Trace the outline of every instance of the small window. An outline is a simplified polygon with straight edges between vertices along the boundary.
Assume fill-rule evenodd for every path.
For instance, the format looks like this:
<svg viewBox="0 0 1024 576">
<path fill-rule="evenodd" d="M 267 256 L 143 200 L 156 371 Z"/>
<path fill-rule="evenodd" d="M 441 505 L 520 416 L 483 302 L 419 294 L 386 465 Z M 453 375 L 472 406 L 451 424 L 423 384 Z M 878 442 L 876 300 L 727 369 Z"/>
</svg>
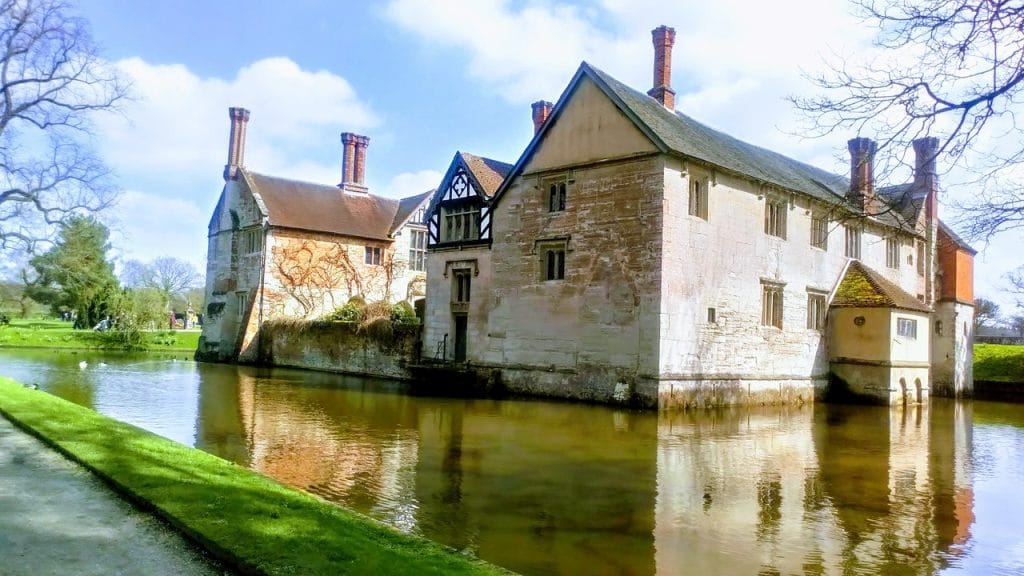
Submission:
<svg viewBox="0 0 1024 576">
<path fill-rule="evenodd" d="M 807 328 L 820 331 L 824 330 L 827 316 L 827 297 L 824 293 L 808 292 L 807 322 Z"/>
<path fill-rule="evenodd" d="M 716 308 L 710 306 L 707 310 L 707 323 L 717 323 L 717 317 Z"/>
<path fill-rule="evenodd" d="M 707 220 L 708 218 L 708 192 L 706 182 L 695 178 L 690 178 L 689 208 L 689 214 Z"/>
<path fill-rule="evenodd" d="M 861 255 L 861 228 L 851 225 L 846 227 L 846 231 L 845 254 L 847 258 L 860 259 Z"/>
<path fill-rule="evenodd" d="M 943 335 L 943 324 L 941 320 L 936 320 L 935 323 L 935 334 L 938 335 Z"/>
<path fill-rule="evenodd" d="M 901 318 L 897 318 L 897 332 L 899 336 L 906 337 L 912 339 L 916 339 L 917 335 L 917 321 L 913 319 Z"/>
<path fill-rule="evenodd" d="M 247 307 L 248 293 L 244 291 L 235 292 L 236 298 L 237 316 L 239 321 L 244 320 L 245 313 Z"/>
<path fill-rule="evenodd" d="M 775 283 L 762 282 L 762 325 L 782 328 L 783 302 L 783 285 Z"/>
<path fill-rule="evenodd" d="M 565 252 L 564 248 L 556 249 L 552 248 L 544 250 L 545 280 L 562 280 L 565 276 Z"/>
<path fill-rule="evenodd" d="M 471 276 L 469 270 L 460 270 L 453 273 L 452 303 L 466 303 L 470 302 Z"/>
<path fill-rule="evenodd" d="M 786 225 L 787 203 L 785 200 L 767 198 L 765 208 L 765 233 L 774 236 L 785 239 L 786 237 Z"/>
<path fill-rule="evenodd" d="M 925 246 L 924 242 L 918 241 L 917 244 L 917 272 L 919 276 L 924 276 L 925 272 Z"/>
<path fill-rule="evenodd" d="M 888 268 L 896 269 L 899 267 L 900 257 L 900 247 L 898 238 L 888 238 L 886 242 L 886 264 Z"/>
<path fill-rule="evenodd" d="M 425 271 L 426 267 L 426 231 L 420 230 L 411 230 L 410 240 L 409 265 L 410 270 L 417 271 Z"/>
<path fill-rule="evenodd" d="M 382 257 L 382 249 L 379 247 L 365 246 L 365 263 L 369 265 L 381 265 Z"/>
<path fill-rule="evenodd" d="M 828 228 L 829 224 L 828 217 L 823 214 L 816 214 L 812 216 L 811 225 L 810 244 L 814 247 L 827 251 L 828 239 Z"/>
<path fill-rule="evenodd" d="M 567 186 L 565 181 L 561 181 L 559 182 L 552 182 L 548 188 L 548 206 L 549 212 L 558 212 L 566 210 L 566 204 Z"/>
<path fill-rule="evenodd" d="M 258 228 L 243 231 L 242 236 L 242 247 L 245 254 L 252 254 L 260 252 L 262 245 L 262 230 Z"/>
</svg>

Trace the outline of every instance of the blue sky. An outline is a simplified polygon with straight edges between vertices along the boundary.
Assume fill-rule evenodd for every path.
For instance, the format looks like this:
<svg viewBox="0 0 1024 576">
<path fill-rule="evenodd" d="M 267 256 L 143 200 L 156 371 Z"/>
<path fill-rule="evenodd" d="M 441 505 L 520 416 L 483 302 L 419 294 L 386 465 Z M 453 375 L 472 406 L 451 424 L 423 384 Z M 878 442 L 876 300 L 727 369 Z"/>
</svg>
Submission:
<svg viewBox="0 0 1024 576">
<path fill-rule="evenodd" d="M 846 134 L 815 140 L 797 138 L 800 121 L 784 97 L 812 90 L 800 71 L 814 73 L 829 54 L 867 53 L 871 33 L 851 13 L 847 0 L 780 0 L 776 2 L 664 0 L 521 1 L 383 0 L 376 2 L 309 0 L 282 2 L 81 0 L 79 4 L 106 56 L 132 80 L 136 97 L 119 116 L 99 119 L 97 141 L 101 153 L 118 174 L 125 194 L 111 215 L 118 258 L 146 259 L 172 254 L 205 268 L 205 225 L 221 188 L 228 133 L 227 107 L 242 106 L 251 109 L 245 164 L 254 171 L 332 184 L 340 180 L 340 131 L 368 134 L 367 179 L 373 193 L 399 197 L 435 187 L 457 149 L 514 163 L 532 134 L 529 103 L 539 99 L 556 100 L 582 59 L 642 91 L 650 87 L 652 60 L 650 30 L 661 23 L 677 28 L 672 75 L 679 110 L 742 139 L 840 173 L 847 171 Z M 1002 285 L 1001 274 L 1019 264 L 1011 256 L 1016 237 L 1002 239 L 979 255 L 979 293 L 992 296 Z"/>
</svg>

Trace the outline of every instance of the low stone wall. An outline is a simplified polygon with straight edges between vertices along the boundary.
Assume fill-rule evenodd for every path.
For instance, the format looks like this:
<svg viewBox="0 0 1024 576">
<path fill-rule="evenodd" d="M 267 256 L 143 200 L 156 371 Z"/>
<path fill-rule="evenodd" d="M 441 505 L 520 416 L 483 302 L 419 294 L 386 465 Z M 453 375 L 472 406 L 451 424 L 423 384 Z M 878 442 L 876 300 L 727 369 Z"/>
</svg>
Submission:
<svg viewBox="0 0 1024 576">
<path fill-rule="evenodd" d="M 377 327 L 361 330 L 353 323 L 329 322 L 301 322 L 274 321 L 263 324 L 259 337 L 258 363 L 272 366 L 291 367 L 405 380 L 412 377 L 407 367 L 417 357 L 419 346 L 419 326 Z"/>
<path fill-rule="evenodd" d="M 688 380 L 663 380 L 658 385 L 658 405 L 660 409 L 666 410 L 746 405 L 802 405 L 822 398 L 829 382 L 825 377 L 811 378 L 799 378 L 761 379 L 737 377 L 727 378 Z"/>
</svg>

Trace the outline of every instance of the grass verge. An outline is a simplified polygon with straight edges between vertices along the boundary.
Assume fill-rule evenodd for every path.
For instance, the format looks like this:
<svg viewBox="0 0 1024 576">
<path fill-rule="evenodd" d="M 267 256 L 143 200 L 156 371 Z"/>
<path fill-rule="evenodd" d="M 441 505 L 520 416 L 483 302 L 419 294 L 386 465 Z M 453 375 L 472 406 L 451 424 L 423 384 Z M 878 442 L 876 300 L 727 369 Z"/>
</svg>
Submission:
<svg viewBox="0 0 1024 576">
<path fill-rule="evenodd" d="M 509 574 L 504 570 L 419 537 L 410 536 L 354 512 L 332 504 L 201 451 L 187 447 L 4 378 L 0 377 L 0 413 L 90 470 L 142 508 L 153 511 L 224 562 L 247 574 Z"/>
<path fill-rule="evenodd" d="M 9 326 L 0 326 L 0 348 L 57 348 L 80 349 L 118 349 L 118 344 L 106 334 L 88 330 L 73 330 L 70 323 L 57 320 L 20 320 L 12 320 Z M 145 351 L 183 351 L 194 352 L 198 345 L 199 331 L 163 331 L 145 332 Z"/>
<path fill-rule="evenodd" d="M 977 344 L 974 348 L 974 380 L 979 381 L 1022 383 L 1021 388 L 1024 392 L 1024 346 L 992 344 Z"/>
</svg>

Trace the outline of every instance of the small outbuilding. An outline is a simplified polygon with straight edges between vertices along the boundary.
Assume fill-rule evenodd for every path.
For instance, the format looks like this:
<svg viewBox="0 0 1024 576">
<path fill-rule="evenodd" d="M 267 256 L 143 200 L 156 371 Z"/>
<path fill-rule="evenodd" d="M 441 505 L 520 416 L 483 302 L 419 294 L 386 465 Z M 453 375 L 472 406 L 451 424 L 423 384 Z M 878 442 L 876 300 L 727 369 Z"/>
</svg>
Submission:
<svg viewBox="0 0 1024 576">
<path fill-rule="evenodd" d="M 925 304 L 858 260 L 850 262 L 836 290 L 830 309 L 830 362 L 833 381 L 831 389 L 840 393 L 846 393 L 865 401 L 891 404 L 924 402 L 930 395 L 930 310 Z"/>
</svg>

